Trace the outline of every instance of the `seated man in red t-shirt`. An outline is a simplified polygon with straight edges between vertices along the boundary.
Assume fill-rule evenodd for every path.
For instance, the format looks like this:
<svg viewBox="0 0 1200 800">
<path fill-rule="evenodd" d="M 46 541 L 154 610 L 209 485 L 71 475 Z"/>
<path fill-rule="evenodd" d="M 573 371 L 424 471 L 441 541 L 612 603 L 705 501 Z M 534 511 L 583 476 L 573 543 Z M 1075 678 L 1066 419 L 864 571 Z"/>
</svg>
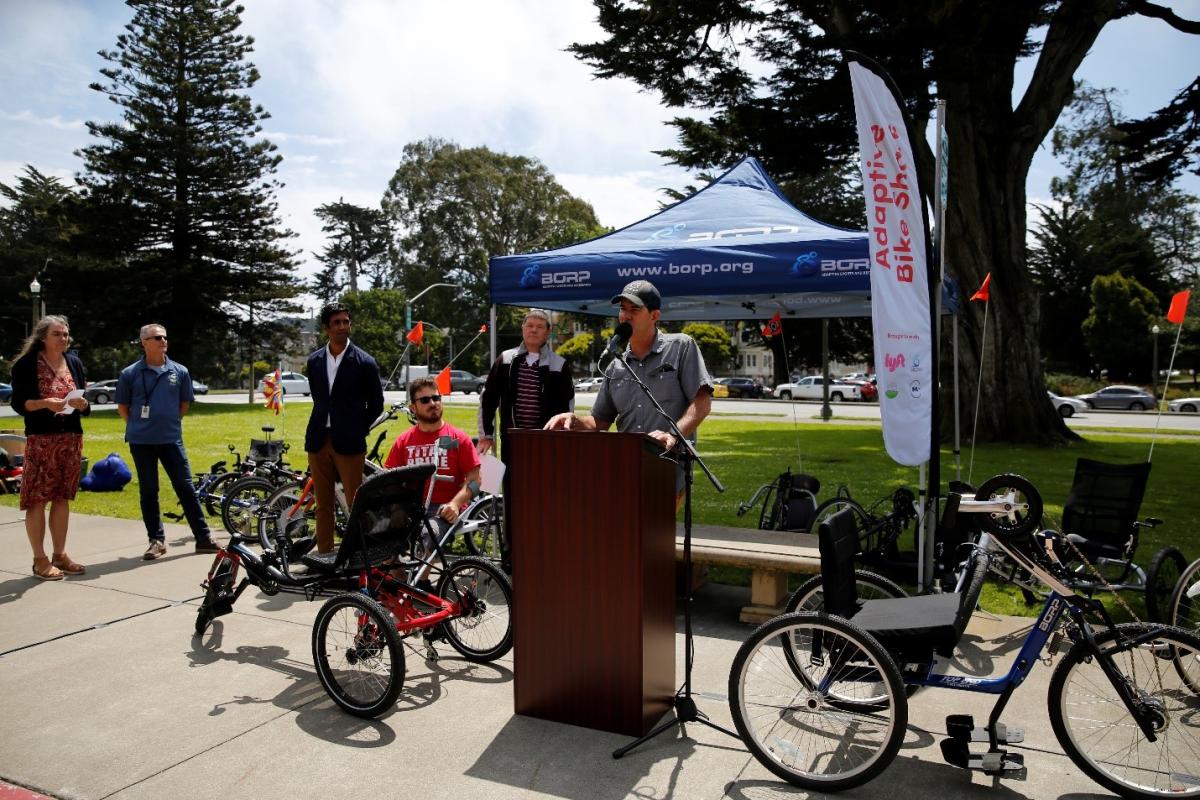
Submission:
<svg viewBox="0 0 1200 800">
<path fill-rule="evenodd" d="M 389 469 L 417 464 L 438 463 L 436 475 L 447 476 L 451 480 L 435 480 L 428 513 L 442 521 L 442 530 L 457 521 L 461 512 L 477 490 L 480 477 L 480 457 L 471 439 L 467 434 L 444 421 L 441 398 L 434 380 L 430 378 L 417 378 L 412 381 L 408 389 L 409 402 L 417 424 L 397 438 L 384 461 L 384 466 Z M 438 445 L 440 437 L 451 437 L 457 444 L 448 449 Z M 428 496 L 428 484 L 422 489 L 422 497 Z"/>
</svg>

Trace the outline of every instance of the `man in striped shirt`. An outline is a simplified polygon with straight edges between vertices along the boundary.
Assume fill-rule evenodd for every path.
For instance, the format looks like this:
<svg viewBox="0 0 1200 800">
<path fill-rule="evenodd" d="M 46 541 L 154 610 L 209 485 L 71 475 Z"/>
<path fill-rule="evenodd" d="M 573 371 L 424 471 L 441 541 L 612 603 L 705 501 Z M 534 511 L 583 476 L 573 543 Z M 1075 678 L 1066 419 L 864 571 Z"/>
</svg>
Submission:
<svg viewBox="0 0 1200 800">
<path fill-rule="evenodd" d="M 481 455 L 494 449 L 497 435 L 496 418 L 499 411 L 500 456 L 507 466 L 509 457 L 508 431 L 513 428 L 541 429 L 552 416 L 574 410 L 574 389 L 570 370 L 565 360 L 552 351 L 548 343 L 551 324 L 549 314 L 542 309 L 530 309 L 525 316 L 522 326 L 522 344 L 501 353 L 491 367 L 481 394 L 478 423 L 478 449 Z M 505 540 L 510 547 L 512 532 L 508 525 L 509 509 L 505 508 Z M 505 489 L 509 473 L 505 471 Z"/>
</svg>

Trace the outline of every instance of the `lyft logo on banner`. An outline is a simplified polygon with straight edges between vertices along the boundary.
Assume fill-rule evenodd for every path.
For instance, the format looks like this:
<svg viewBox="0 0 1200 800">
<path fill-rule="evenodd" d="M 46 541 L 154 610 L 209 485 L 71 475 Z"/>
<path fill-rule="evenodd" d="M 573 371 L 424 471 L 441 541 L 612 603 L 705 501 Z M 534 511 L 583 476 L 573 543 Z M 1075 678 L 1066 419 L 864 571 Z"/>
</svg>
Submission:
<svg viewBox="0 0 1200 800">
<path fill-rule="evenodd" d="M 867 210 L 871 264 L 872 316 L 875 364 L 884 364 L 888 377 L 880 399 L 885 446 L 891 458 L 902 465 L 916 466 L 929 460 L 933 406 L 932 370 L 922 370 L 919 365 L 931 363 L 933 348 L 925 246 L 925 228 L 915 171 L 915 161 L 900 105 L 883 77 L 858 60 L 849 62 L 861 156 L 860 162 Z M 901 342 L 905 354 L 897 353 L 896 343 Z"/>
</svg>

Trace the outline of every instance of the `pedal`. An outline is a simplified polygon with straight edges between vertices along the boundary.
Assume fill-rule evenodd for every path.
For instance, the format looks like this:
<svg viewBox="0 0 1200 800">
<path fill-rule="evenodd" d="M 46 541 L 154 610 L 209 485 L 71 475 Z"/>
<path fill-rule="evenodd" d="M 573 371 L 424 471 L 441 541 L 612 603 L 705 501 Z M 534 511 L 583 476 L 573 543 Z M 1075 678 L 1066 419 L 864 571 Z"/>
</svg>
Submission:
<svg viewBox="0 0 1200 800">
<path fill-rule="evenodd" d="M 315 547 L 316 543 L 315 537 L 311 536 L 307 536 L 293 541 L 289 549 L 289 561 L 296 562 Z"/>
<path fill-rule="evenodd" d="M 953 738 L 943 739 L 940 743 L 943 759 L 953 766 L 963 769 L 968 769 L 970 756 L 967 743 L 964 739 Z"/>
<path fill-rule="evenodd" d="M 991 742 L 987 727 L 976 727 L 972 715 L 949 715 L 946 719 L 946 730 L 948 735 L 954 739 L 966 742 Z M 996 740 L 998 744 L 1013 744 L 1022 742 L 1024 738 L 1023 728 L 1010 728 L 1003 723 L 996 723 Z"/>
<path fill-rule="evenodd" d="M 940 741 L 940 747 L 944 760 L 951 765 L 959 768 L 982 772 L 991 775 L 1002 775 L 1010 779 L 1024 780 L 1027 776 L 1023 754 L 1010 753 L 1004 750 L 998 750 L 981 753 L 970 753 L 967 741 L 960 738 L 950 738 Z"/>
</svg>

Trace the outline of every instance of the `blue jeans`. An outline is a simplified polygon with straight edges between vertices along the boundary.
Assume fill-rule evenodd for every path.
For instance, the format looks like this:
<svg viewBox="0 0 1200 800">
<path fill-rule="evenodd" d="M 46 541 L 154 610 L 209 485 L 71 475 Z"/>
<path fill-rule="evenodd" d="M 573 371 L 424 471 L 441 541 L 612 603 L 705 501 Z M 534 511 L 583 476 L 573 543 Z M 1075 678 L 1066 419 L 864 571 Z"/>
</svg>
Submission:
<svg viewBox="0 0 1200 800">
<path fill-rule="evenodd" d="M 166 539 L 160 516 L 158 464 L 161 463 L 179 500 L 193 535 L 199 540 L 210 537 L 210 531 L 194 490 L 189 462 L 182 441 L 166 444 L 129 444 L 139 483 L 141 513 L 149 538 L 161 541 Z"/>
</svg>

